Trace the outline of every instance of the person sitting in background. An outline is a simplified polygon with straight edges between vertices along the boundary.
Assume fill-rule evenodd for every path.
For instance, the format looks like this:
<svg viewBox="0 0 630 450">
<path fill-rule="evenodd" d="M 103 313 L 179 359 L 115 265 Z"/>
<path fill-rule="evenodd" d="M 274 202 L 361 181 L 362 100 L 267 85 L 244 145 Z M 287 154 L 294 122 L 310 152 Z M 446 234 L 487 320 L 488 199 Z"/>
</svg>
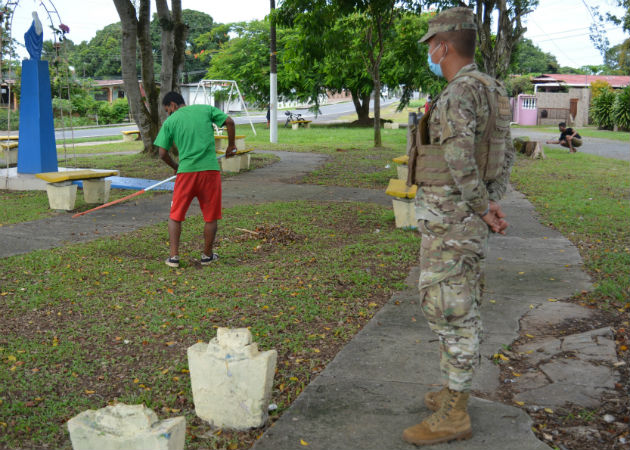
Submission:
<svg viewBox="0 0 630 450">
<path fill-rule="evenodd" d="M 582 139 L 578 132 L 572 128 L 567 128 L 565 122 L 560 122 L 558 126 L 561 133 L 559 140 L 555 141 L 546 141 L 547 144 L 560 144 L 561 146 L 569 148 L 571 154 L 577 152 L 576 148 L 582 146 Z"/>
</svg>

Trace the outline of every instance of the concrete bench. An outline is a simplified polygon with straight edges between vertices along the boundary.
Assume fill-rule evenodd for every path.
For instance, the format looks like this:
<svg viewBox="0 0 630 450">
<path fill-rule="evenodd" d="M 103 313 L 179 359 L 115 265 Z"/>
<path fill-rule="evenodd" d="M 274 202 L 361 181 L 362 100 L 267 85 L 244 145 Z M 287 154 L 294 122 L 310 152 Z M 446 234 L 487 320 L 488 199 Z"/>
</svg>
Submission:
<svg viewBox="0 0 630 450">
<path fill-rule="evenodd" d="M 384 124 L 384 128 L 387 129 L 399 129 L 399 123 L 395 122 L 385 122 Z"/>
<path fill-rule="evenodd" d="M 47 191 L 50 208 L 56 210 L 64 210 L 69 211 L 74 209 L 76 198 L 77 185 L 72 181 L 82 180 L 84 197 L 86 203 L 107 203 L 111 185 L 111 181 L 104 180 L 107 176 L 118 175 L 118 171 L 98 171 L 86 169 L 71 170 L 60 172 L 49 172 L 36 174 L 36 177 L 48 182 Z"/>
<path fill-rule="evenodd" d="M 305 120 L 298 120 L 296 121 L 290 121 L 293 130 L 297 130 L 299 127 L 310 128 L 310 123 L 313 121 Z"/>
<path fill-rule="evenodd" d="M 215 135 L 215 149 L 217 152 L 221 151 L 224 153 L 227 147 L 228 141 L 228 136 L 222 135 Z M 235 143 L 237 150 L 245 150 L 246 146 L 245 145 L 245 135 L 235 135 Z"/>
<path fill-rule="evenodd" d="M 126 131 L 121 131 L 121 132 L 123 136 L 123 140 L 124 142 L 128 142 L 138 140 L 140 139 L 140 134 L 139 130 L 128 130 Z"/>
<path fill-rule="evenodd" d="M 0 164 L 5 165 L 13 165 L 17 164 L 18 154 L 18 144 L 17 140 L 2 140 L 0 143 L 0 149 L 2 157 L 0 159 Z"/>
<path fill-rule="evenodd" d="M 404 155 L 395 158 L 394 157 L 392 161 L 397 164 L 397 173 L 398 179 L 402 180 L 406 182 L 407 178 L 408 168 L 408 162 L 409 158 L 408 155 Z"/>
<path fill-rule="evenodd" d="M 228 158 L 222 158 L 220 161 L 222 171 L 226 172 L 237 173 L 241 170 L 249 170 L 251 162 L 251 157 L 250 152 L 254 151 L 251 149 L 237 150 L 236 155 L 232 157 Z M 220 154 L 224 154 L 226 150 L 219 150 L 215 153 Z"/>
<path fill-rule="evenodd" d="M 392 196 L 393 208 L 395 216 L 395 223 L 397 228 L 406 228 L 417 229 L 417 224 L 415 210 L 415 199 L 417 191 L 417 185 L 412 185 L 411 187 L 407 186 L 405 181 L 397 179 L 390 179 L 388 186 L 386 190 L 386 194 Z"/>
</svg>

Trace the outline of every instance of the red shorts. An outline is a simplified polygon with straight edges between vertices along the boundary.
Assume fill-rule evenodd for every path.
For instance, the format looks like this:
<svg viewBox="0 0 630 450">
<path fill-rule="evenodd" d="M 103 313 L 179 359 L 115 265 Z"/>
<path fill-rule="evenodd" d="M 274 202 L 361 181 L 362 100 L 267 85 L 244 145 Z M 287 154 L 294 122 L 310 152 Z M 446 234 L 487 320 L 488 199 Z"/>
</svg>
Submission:
<svg viewBox="0 0 630 450">
<path fill-rule="evenodd" d="M 202 211 L 205 222 L 211 222 L 221 218 L 221 202 L 222 196 L 220 171 L 207 170 L 209 171 L 182 173 L 177 174 L 171 207 L 170 216 L 172 220 L 180 222 L 185 220 L 186 213 L 193 198 L 197 197 Z"/>
</svg>

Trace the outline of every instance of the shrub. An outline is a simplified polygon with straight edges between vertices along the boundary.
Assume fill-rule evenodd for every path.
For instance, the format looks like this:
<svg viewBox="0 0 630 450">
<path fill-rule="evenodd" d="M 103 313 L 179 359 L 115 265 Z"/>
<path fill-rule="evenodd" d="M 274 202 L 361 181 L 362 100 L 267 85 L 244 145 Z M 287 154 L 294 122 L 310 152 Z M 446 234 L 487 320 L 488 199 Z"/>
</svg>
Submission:
<svg viewBox="0 0 630 450">
<path fill-rule="evenodd" d="M 603 90 L 600 95 L 593 99 L 591 107 L 589 112 L 594 123 L 601 128 L 610 129 L 614 126 L 613 111 L 613 107 L 616 97 L 615 93 L 609 90 Z"/>
<path fill-rule="evenodd" d="M 57 98 L 53 98 L 52 101 L 53 115 L 59 117 L 63 112 L 63 115 L 70 115 L 72 109 L 72 105 L 70 101 L 65 99 Z"/>
<path fill-rule="evenodd" d="M 621 128 L 626 130 L 630 130 L 630 86 L 628 86 L 617 94 L 614 102 L 612 108 L 612 116 L 614 124 Z"/>
<path fill-rule="evenodd" d="M 608 82 L 601 80 L 596 80 L 591 83 L 591 103 L 603 93 L 608 92 L 612 92 L 612 87 Z"/>
<path fill-rule="evenodd" d="M 3 131 L 9 130 L 9 115 L 10 113 L 10 130 L 15 131 L 19 129 L 19 111 L 10 111 L 8 114 L 6 109 L 0 109 L 0 130 L 5 130 Z"/>
<path fill-rule="evenodd" d="M 83 92 L 78 94 L 73 95 L 71 100 L 73 108 L 73 111 L 77 113 L 81 116 L 85 116 L 89 114 L 95 114 L 98 107 L 98 103 L 89 93 Z"/>
</svg>

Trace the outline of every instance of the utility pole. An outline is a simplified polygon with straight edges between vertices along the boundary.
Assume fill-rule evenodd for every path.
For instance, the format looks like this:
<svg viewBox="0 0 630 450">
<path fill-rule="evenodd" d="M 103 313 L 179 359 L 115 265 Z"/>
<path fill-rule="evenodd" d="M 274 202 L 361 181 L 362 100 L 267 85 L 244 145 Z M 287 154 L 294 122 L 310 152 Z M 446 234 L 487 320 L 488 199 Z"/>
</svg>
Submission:
<svg viewBox="0 0 630 450">
<path fill-rule="evenodd" d="M 270 23 L 270 106 L 269 104 L 270 112 L 270 143 L 277 143 L 277 109 L 278 105 L 277 98 L 277 74 L 276 51 L 276 33 L 275 20 L 273 16 L 275 8 L 275 0 L 270 0 L 270 10 L 271 14 Z"/>
</svg>

